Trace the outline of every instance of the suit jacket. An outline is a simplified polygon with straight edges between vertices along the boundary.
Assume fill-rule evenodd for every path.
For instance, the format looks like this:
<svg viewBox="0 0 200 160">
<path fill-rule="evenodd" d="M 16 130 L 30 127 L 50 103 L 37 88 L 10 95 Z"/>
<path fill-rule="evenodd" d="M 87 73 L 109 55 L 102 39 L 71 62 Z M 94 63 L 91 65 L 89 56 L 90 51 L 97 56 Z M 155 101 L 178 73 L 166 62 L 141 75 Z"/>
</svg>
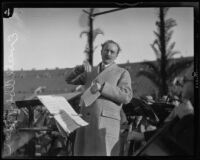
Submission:
<svg viewBox="0 0 200 160">
<path fill-rule="evenodd" d="M 114 63 L 107 67 L 100 75 L 100 65 L 93 67 L 91 72 L 89 73 L 84 72 L 84 68 L 81 66 L 77 66 L 71 73 L 66 76 L 66 82 L 73 84 L 85 84 L 85 88 L 88 88 L 94 80 L 98 80 L 99 83 L 104 84 L 101 92 L 101 96 L 92 104 L 88 107 L 81 106 L 81 110 L 82 118 L 90 124 L 77 130 L 76 138 L 75 142 L 74 155 L 83 156 L 100 156 L 119 155 L 119 145 L 120 123 L 120 111 L 122 107 L 122 104 L 128 104 L 132 98 L 132 94 L 131 81 L 130 75 L 128 71 L 120 67 Z"/>
</svg>

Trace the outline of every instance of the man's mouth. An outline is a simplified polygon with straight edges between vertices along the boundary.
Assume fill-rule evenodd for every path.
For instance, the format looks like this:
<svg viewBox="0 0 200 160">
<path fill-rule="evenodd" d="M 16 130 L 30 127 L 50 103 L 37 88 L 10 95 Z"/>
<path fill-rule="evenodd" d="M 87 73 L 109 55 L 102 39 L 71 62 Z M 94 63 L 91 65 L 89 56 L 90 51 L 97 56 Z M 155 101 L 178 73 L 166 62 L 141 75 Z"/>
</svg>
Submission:
<svg viewBox="0 0 200 160">
<path fill-rule="evenodd" d="M 106 60 L 110 60 L 112 58 L 108 57 L 105 57 Z"/>
</svg>

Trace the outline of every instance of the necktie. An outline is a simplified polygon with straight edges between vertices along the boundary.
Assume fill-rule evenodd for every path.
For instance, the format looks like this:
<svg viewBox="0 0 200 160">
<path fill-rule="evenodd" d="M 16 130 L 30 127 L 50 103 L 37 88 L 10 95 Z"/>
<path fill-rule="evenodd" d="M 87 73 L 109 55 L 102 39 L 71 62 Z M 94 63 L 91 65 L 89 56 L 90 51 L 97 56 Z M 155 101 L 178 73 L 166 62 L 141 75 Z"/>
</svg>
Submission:
<svg viewBox="0 0 200 160">
<path fill-rule="evenodd" d="M 101 67 L 100 73 L 101 72 L 105 69 L 105 66 L 102 62 Z"/>
</svg>

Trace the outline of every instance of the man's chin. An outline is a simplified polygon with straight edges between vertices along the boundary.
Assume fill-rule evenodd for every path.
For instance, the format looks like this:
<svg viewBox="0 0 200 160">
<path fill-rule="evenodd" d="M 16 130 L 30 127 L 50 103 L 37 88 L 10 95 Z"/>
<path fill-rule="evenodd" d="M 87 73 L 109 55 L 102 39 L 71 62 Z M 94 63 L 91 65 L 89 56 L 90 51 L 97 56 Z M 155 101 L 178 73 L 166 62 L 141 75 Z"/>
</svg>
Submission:
<svg viewBox="0 0 200 160">
<path fill-rule="evenodd" d="M 103 63 L 107 65 L 108 64 L 112 63 L 112 61 L 108 60 L 104 60 Z"/>
</svg>

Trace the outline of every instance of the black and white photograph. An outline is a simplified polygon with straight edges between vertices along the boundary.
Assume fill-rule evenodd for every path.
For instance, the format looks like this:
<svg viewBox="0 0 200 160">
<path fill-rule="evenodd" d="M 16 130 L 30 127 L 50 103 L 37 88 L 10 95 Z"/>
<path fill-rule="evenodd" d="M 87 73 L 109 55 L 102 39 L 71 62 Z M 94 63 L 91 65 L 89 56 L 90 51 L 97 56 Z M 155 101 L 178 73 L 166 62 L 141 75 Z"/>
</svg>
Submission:
<svg viewBox="0 0 200 160">
<path fill-rule="evenodd" d="M 116 5 L 112 7 L 69 7 L 65 6 L 55 7 L 25 7 L 3 4 L 2 22 L 3 32 L 3 88 L 2 129 L 2 158 L 36 158 L 90 156 L 143 156 L 147 157 L 156 156 L 176 156 L 189 157 L 197 155 L 197 143 L 198 136 L 196 132 L 200 125 L 193 122 L 199 120 L 195 114 L 199 115 L 199 105 L 196 101 L 195 93 L 198 93 L 198 73 L 195 52 L 200 51 L 196 49 L 197 41 L 194 34 L 199 34 L 196 29 L 197 22 L 195 18 L 199 16 L 199 2 L 188 3 L 184 5 L 170 5 L 170 3 L 163 3 L 166 5 L 152 5 L 138 2 L 125 6 Z"/>
</svg>

